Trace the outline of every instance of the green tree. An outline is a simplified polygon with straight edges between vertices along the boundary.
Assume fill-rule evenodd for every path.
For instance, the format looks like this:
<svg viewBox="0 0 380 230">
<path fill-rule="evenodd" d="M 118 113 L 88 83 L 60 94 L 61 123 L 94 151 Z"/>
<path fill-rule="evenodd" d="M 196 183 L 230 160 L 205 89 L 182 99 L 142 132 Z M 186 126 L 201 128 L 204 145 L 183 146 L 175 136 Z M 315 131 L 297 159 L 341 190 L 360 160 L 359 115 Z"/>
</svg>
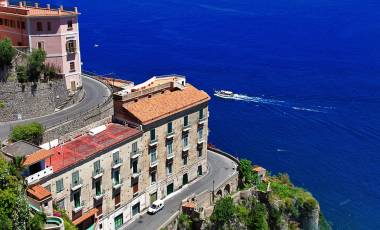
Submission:
<svg viewBox="0 0 380 230">
<path fill-rule="evenodd" d="M 181 230 L 188 230 L 192 229 L 192 221 L 188 215 L 184 213 L 181 213 L 179 217 L 178 229 Z"/>
<path fill-rule="evenodd" d="M 0 40 L 0 69 L 3 70 L 5 69 L 3 68 L 10 66 L 12 62 L 12 61 L 16 54 L 16 50 L 13 48 L 11 40 L 8 38 L 4 38 L 6 39 Z"/>
<path fill-rule="evenodd" d="M 252 170 L 252 163 L 251 161 L 246 159 L 241 159 L 243 160 L 240 160 L 239 172 L 244 184 L 243 185 L 244 188 L 251 187 L 255 181 L 255 175 L 253 171 Z"/>
<path fill-rule="evenodd" d="M 14 142 L 21 140 L 28 141 L 38 145 L 41 141 L 44 130 L 42 125 L 36 122 L 20 125 L 15 126 L 12 130 L 10 136 L 10 140 Z"/>
<path fill-rule="evenodd" d="M 40 230 L 44 229 L 44 226 L 47 218 L 45 213 L 41 212 L 38 212 L 34 214 L 30 220 L 29 229 L 32 230 Z"/>
<path fill-rule="evenodd" d="M 5 161 L 1 156 L 0 159 L 0 221 L 2 229 L 25 229 L 29 224 L 30 218 L 28 202 L 27 201 L 25 188 L 18 178 L 14 173 L 15 171 L 14 166 Z"/>
<path fill-rule="evenodd" d="M 215 224 L 217 229 L 223 229 L 227 227 L 225 226 L 230 226 L 233 221 L 235 218 L 235 213 L 236 207 L 235 207 L 233 199 L 230 197 L 224 197 L 216 202 L 213 212 L 210 218 L 211 221 Z"/>
<path fill-rule="evenodd" d="M 34 49 L 29 56 L 27 62 L 27 75 L 29 76 L 29 80 L 34 82 L 38 81 L 41 75 L 44 71 L 44 67 L 45 67 L 44 63 L 46 58 L 46 53 L 44 50 L 40 49 Z"/>
<path fill-rule="evenodd" d="M 20 65 L 22 66 L 17 66 L 16 69 L 16 74 L 18 82 L 23 83 L 27 82 L 28 81 L 28 77 L 27 70 L 26 66 L 24 66 Z"/>
</svg>

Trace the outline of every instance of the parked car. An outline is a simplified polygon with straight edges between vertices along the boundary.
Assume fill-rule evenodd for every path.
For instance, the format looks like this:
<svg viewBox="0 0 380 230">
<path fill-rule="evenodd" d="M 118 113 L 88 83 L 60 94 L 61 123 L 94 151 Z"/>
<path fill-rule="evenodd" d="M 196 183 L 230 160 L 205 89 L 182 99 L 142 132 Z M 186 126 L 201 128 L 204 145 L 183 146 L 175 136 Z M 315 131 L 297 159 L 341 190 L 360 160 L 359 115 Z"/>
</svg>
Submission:
<svg viewBox="0 0 380 230">
<path fill-rule="evenodd" d="M 164 201 L 162 200 L 158 200 L 154 201 L 148 209 L 148 213 L 150 214 L 154 214 L 161 210 L 162 208 L 163 210 L 164 205 Z"/>
</svg>

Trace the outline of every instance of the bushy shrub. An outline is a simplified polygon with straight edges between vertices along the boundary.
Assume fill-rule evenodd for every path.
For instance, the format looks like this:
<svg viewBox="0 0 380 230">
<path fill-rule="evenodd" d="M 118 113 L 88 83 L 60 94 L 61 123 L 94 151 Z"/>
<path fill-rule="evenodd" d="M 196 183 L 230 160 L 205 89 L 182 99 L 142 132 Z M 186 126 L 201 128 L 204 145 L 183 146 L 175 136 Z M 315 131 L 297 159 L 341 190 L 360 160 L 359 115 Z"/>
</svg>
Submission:
<svg viewBox="0 0 380 230">
<path fill-rule="evenodd" d="M 10 140 L 14 142 L 21 140 L 31 142 L 38 145 L 41 141 L 44 130 L 42 125 L 36 122 L 31 122 L 33 123 L 19 125 L 15 126 L 12 130 L 10 136 Z"/>
<path fill-rule="evenodd" d="M 22 66 L 17 66 L 16 69 L 16 74 L 18 82 L 23 83 L 27 82 L 28 80 L 27 70 L 26 66 L 24 66 L 20 65 Z"/>
<path fill-rule="evenodd" d="M 233 199 L 230 197 L 224 197 L 217 201 L 214 208 L 213 212 L 210 218 L 211 221 L 216 225 L 217 229 L 223 229 L 224 225 L 228 225 L 232 222 L 235 217 L 235 205 Z"/>
</svg>

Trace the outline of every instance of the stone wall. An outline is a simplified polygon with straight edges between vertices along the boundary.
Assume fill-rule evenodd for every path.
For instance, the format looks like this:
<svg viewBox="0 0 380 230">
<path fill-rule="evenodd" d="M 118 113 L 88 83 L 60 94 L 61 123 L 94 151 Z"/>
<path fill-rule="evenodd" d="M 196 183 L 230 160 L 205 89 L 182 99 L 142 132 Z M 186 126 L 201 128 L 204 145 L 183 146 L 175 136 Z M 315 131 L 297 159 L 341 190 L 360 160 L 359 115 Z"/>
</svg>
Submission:
<svg viewBox="0 0 380 230">
<path fill-rule="evenodd" d="M 113 111 L 113 101 L 111 95 L 106 102 L 99 106 L 85 112 L 76 114 L 76 115 L 68 117 L 61 121 L 58 125 L 51 127 L 45 127 L 45 130 L 43 138 L 43 142 L 48 142 L 55 139 L 59 139 L 60 143 L 71 139 L 86 132 L 92 128 L 106 124 L 110 123 L 112 121 Z"/>
<path fill-rule="evenodd" d="M 62 109 L 78 102 L 84 97 L 84 91 L 80 90 L 75 94 L 70 94 L 66 88 L 65 79 L 59 79 L 46 83 L 40 82 L 35 85 L 32 83 L 25 83 L 23 87 L 21 83 L 15 82 L 0 82 L 0 101 L 4 103 L 4 107 L 0 109 L 0 122 L 26 119 L 43 116 L 52 113 L 58 109 Z"/>
</svg>

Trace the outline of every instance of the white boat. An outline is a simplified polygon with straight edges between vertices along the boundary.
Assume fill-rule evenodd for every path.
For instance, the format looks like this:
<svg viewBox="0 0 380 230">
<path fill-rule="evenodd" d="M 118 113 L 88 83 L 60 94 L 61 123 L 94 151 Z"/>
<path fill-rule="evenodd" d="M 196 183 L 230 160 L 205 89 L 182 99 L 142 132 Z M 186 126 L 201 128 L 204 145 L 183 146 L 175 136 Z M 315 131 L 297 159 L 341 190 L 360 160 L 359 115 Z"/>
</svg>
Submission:
<svg viewBox="0 0 380 230">
<path fill-rule="evenodd" d="M 222 90 L 216 90 L 214 93 L 215 96 L 222 98 L 232 98 L 234 97 L 234 93 L 232 91 Z"/>
</svg>

